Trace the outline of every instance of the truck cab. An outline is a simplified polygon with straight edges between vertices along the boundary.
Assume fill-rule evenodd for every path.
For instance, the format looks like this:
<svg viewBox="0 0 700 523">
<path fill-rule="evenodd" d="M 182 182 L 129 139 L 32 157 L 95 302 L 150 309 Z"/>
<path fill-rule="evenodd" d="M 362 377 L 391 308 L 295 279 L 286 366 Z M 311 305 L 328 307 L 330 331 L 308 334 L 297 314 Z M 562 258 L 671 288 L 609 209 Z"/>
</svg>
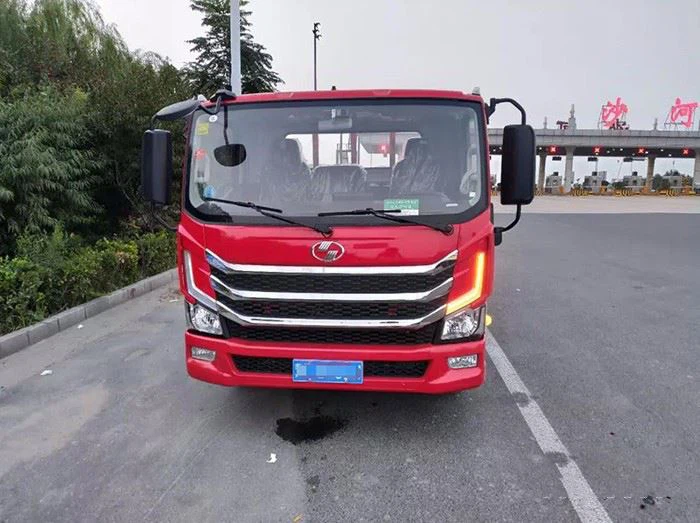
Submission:
<svg viewBox="0 0 700 523">
<path fill-rule="evenodd" d="M 494 249 L 505 229 L 494 226 L 491 202 L 487 121 L 496 104 L 486 105 L 480 96 L 450 91 L 387 90 L 383 91 L 332 91 L 235 95 L 222 91 L 213 100 L 182 102 L 160 112 L 156 119 L 187 118 L 187 148 L 182 183 L 182 210 L 177 232 L 179 284 L 186 304 L 185 359 L 191 377 L 219 385 L 446 393 L 477 387 L 484 383 L 486 306 L 494 284 Z M 516 125 L 504 136 L 503 199 L 519 206 L 530 202 L 534 185 L 534 135 L 528 125 Z M 173 149 L 169 133 L 154 128 L 144 136 L 143 179 L 145 198 L 155 203 L 168 203 Z"/>
</svg>

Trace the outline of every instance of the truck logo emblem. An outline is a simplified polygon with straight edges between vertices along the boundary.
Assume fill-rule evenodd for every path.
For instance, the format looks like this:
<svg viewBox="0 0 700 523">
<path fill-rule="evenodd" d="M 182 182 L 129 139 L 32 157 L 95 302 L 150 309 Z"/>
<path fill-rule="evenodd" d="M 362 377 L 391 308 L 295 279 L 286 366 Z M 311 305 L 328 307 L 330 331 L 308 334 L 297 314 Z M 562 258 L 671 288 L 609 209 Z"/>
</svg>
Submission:
<svg viewBox="0 0 700 523">
<path fill-rule="evenodd" d="M 313 257 L 320 261 L 328 263 L 335 262 L 343 256 L 345 251 L 344 247 L 339 243 L 332 241 L 323 241 L 315 244 L 311 250 Z"/>
</svg>

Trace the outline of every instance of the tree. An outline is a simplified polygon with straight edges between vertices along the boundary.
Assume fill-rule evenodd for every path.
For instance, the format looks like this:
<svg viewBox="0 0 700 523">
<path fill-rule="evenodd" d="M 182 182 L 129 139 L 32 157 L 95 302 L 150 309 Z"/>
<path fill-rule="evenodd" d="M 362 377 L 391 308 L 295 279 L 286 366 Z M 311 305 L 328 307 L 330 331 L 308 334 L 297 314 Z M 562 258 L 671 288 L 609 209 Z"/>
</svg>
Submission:
<svg viewBox="0 0 700 523">
<path fill-rule="evenodd" d="M 231 60 L 230 37 L 230 0 L 191 0 L 191 8 L 203 15 L 202 23 L 207 29 L 205 35 L 189 41 L 192 52 L 197 53 L 197 59 L 186 66 L 185 72 L 194 92 L 211 95 L 224 86 L 230 84 L 230 68 Z M 272 69 L 272 57 L 261 44 L 255 42 L 251 32 L 252 25 L 249 19 L 251 12 L 245 9 L 250 0 L 241 0 L 241 68 L 243 93 L 268 92 L 274 91 L 282 81 L 278 74 Z"/>
<path fill-rule="evenodd" d="M 100 77 L 99 71 L 107 70 L 118 60 L 128 54 L 128 49 L 115 29 L 105 24 L 99 12 L 92 3 L 84 0 L 5 0 L 0 3 L 0 73 L 0 95 L 10 94 L 12 89 L 25 86 L 50 83 L 62 87 L 80 87 L 87 91 L 87 84 Z"/>
<path fill-rule="evenodd" d="M 26 11 L 23 0 L 6 0 L 0 3 L 0 97 L 7 95 L 12 87 L 28 80 L 29 72 L 27 66 L 26 53 L 29 46 L 29 40 L 25 25 Z"/>
<path fill-rule="evenodd" d="M 88 131 L 86 126 L 85 107 L 88 101 L 85 93 L 77 90 L 64 96 L 48 90 L 11 103 L 0 102 L 0 254 L 11 253 L 16 237 L 21 233 L 45 232 L 63 223 L 70 227 L 86 223 L 100 213 L 89 193 L 99 164 L 88 147 Z"/>
<path fill-rule="evenodd" d="M 0 215 L 0 251 L 11 254 L 16 235 L 26 227 L 30 230 L 48 230 L 60 222 L 68 233 L 78 232 L 91 237 L 115 233 L 124 221 L 139 211 L 138 192 L 140 181 L 139 159 L 142 133 L 149 126 L 151 116 L 161 107 L 189 96 L 191 90 L 181 71 L 154 53 L 131 53 L 116 30 L 103 21 L 98 10 L 90 0 L 0 0 Z"/>
<path fill-rule="evenodd" d="M 189 94 L 189 89 L 182 73 L 174 66 L 153 52 L 126 56 L 116 67 L 103 73 L 103 80 L 93 86 L 91 122 L 95 150 L 103 160 L 100 182 L 95 188 L 95 198 L 107 211 L 108 223 L 104 224 L 106 230 L 115 230 L 121 221 L 135 215 L 144 215 L 145 209 L 139 194 L 141 142 L 143 133 L 149 126 L 152 115 L 165 105 L 187 98 Z M 183 122 L 176 122 L 167 128 L 173 131 L 176 161 L 180 159 L 184 145 L 177 137 L 182 135 Z"/>
</svg>

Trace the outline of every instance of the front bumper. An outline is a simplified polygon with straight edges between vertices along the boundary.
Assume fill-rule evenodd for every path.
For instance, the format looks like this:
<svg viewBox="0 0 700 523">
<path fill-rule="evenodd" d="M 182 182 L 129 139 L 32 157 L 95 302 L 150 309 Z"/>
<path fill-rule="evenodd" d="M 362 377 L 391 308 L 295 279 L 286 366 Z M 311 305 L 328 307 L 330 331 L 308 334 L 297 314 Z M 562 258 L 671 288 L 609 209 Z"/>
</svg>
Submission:
<svg viewBox="0 0 700 523">
<path fill-rule="evenodd" d="M 236 339 L 222 339 L 203 336 L 188 330 L 185 336 L 187 371 L 191 377 L 210 383 L 228 386 L 339 390 L 353 390 L 441 394 L 479 387 L 485 380 L 485 340 L 441 345 L 423 345 L 407 347 L 387 346 L 359 346 L 339 345 L 319 347 L 311 345 L 252 342 Z M 361 385 L 304 383 L 293 382 L 291 374 L 277 374 L 242 372 L 234 366 L 233 356 L 243 356 L 265 358 L 352 360 L 394 362 L 427 361 L 428 365 L 424 375 L 418 378 L 376 377 L 366 376 Z M 477 368 L 451 370 L 447 364 L 447 357 L 474 354 L 479 355 Z M 211 363 L 193 359 L 190 355 L 192 346 L 213 350 L 217 353 L 215 360 Z"/>
</svg>

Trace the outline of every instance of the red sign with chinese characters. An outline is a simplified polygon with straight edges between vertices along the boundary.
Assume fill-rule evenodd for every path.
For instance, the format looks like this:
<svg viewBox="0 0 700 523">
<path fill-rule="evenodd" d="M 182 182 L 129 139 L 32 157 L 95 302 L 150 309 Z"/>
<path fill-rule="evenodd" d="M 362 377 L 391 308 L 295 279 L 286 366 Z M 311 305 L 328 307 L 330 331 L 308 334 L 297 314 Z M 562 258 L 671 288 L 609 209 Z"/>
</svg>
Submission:
<svg viewBox="0 0 700 523">
<path fill-rule="evenodd" d="M 628 111 L 628 106 L 622 101 L 620 97 L 617 97 L 615 104 L 609 101 L 602 107 L 601 114 L 601 121 L 603 128 L 608 129 L 616 127 L 621 120 L 622 122 Z"/>
<path fill-rule="evenodd" d="M 683 126 L 689 129 L 693 129 L 694 118 L 695 112 L 698 106 L 698 102 L 690 102 L 682 103 L 680 98 L 676 98 L 675 103 L 670 109 L 669 118 L 670 123 Z"/>
</svg>

